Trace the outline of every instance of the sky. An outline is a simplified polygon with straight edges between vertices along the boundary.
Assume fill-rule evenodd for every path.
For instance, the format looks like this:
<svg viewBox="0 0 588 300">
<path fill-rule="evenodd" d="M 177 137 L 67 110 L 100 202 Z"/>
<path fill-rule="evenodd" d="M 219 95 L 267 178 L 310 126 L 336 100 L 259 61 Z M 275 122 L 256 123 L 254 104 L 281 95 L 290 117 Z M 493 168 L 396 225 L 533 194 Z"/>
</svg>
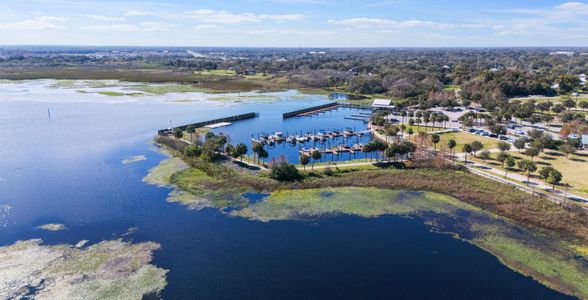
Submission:
<svg viewBox="0 0 588 300">
<path fill-rule="evenodd" d="M 467 47 L 588 46 L 588 2 L 529 0 L 426 0 L 419 1 L 399 0 L 199 0 L 144 1 L 79 0 L 3 0 L 0 6 L 0 45 L 110 45 L 139 46 L 216 46 L 247 47 Z"/>
</svg>

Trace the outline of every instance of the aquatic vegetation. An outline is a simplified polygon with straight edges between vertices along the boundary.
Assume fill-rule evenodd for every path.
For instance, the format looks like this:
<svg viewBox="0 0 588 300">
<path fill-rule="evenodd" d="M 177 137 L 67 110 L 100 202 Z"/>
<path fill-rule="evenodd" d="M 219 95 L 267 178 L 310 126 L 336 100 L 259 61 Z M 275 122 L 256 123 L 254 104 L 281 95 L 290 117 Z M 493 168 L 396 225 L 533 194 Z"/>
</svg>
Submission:
<svg viewBox="0 0 588 300">
<path fill-rule="evenodd" d="M 48 231 L 61 231 L 67 229 L 67 228 L 64 224 L 52 223 L 48 223 L 50 224 L 46 224 L 36 227 L 39 229 L 45 230 Z"/>
<path fill-rule="evenodd" d="M 177 172 L 187 168 L 187 164 L 181 159 L 177 157 L 170 157 L 170 158 L 163 160 L 155 167 L 149 170 L 148 175 L 143 178 L 143 181 L 153 185 L 164 186 L 169 186 L 171 182 L 171 176 Z"/>
<path fill-rule="evenodd" d="M 75 246 L 69 245 L 43 245 L 41 240 L 35 239 L 26 241 L 20 241 L 10 246 L 0 247 L 0 298 L 5 299 L 29 298 L 46 299 L 141 299 L 146 295 L 159 293 L 167 285 L 166 278 L 167 271 L 150 264 L 153 251 L 159 249 L 160 245 L 150 242 L 131 244 L 120 240 L 106 241 L 83 248 L 85 243 L 79 243 Z"/>
<path fill-rule="evenodd" d="M 127 88 L 127 89 L 132 90 L 139 91 L 152 94 L 159 95 L 170 93 L 181 93 L 200 92 L 204 93 L 205 92 L 209 92 L 207 89 L 188 84 L 167 84 L 163 85 L 140 85 Z"/>
<path fill-rule="evenodd" d="M 365 217 L 375 217 L 385 215 L 413 216 L 422 218 L 425 223 L 431 225 L 436 231 L 450 233 L 493 254 L 502 262 L 516 271 L 532 277 L 548 286 L 568 294 L 588 298 L 588 264 L 583 260 L 577 259 L 576 252 L 586 251 L 588 246 L 569 246 L 570 242 L 553 234 L 546 233 L 524 227 L 448 196 L 427 192 L 412 192 L 371 188 L 355 188 L 344 187 L 340 188 L 309 189 L 305 190 L 278 190 L 265 199 L 240 210 L 231 211 L 232 215 L 266 222 L 276 220 L 294 220 L 340 214 L 350 214 Z"/>
<path fill-rule="evenodd" d="M 181 188 L 182 192 L 177 191 L 170 195 L 169 201 L 175 202 L 179 202 L 194 208 L 199 208 L 209 206 L 220 208 L 224 208 L 231 207 L 231 208 L 240 207 L 247 203 L 246 199 L 240 196 L 249 189 L 226 184 L 224 180 L 211 177 L 201 170 L 193 168 L 190 168 L 173 175 L 170 181 L 175 185 Z"/>
<path fill-rule="evenodd" d="M 145 160 L 148 159 L 144 156 L 146 155 L 137 155 L 135 156 L 134 156 L 127 158 L 123 160 L 122 161 L 123 164 L 129 164 Z"/>
<path fill-rule="evenodd" d="M 583 245 L 585 246 L 579 245 L 572 245 L 571 247 L 578 253 L 583 256 L 587 258 L 588 258 L 588 245 Z"/>
<path fill-rule="evenodd" d="M 101 95 L 108 96 L 117 97 L 128 96 L 142 96 L 146 94 L 142 93 L 125 93 L 109 91 L 101 91 L 96 93 Z"/>
<path fill-rule="evenodd" d="M 281 99 L 277 96 L 273 95 L 259 94 L 255 94 L 257 95 L 251 95 L 237 96 L 239 95 L 225 96 L 212 97 L 208 100 L 215 101 L 231 101 L 236 102 L 246 100 L 246 101 L 265 102 L 271 102 L 278 101 Z"/>
</svg>

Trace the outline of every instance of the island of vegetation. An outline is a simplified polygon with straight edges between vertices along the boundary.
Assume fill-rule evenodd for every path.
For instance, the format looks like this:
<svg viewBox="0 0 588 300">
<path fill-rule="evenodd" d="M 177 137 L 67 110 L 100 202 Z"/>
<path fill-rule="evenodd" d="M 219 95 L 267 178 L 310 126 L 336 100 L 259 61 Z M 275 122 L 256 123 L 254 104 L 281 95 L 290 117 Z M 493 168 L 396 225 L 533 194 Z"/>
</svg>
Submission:
<svg viewBox="0 0 588 300">
<path fill-rule="evenodd" d="M 61 231 L 67 229 L 67 228 L 64 224 L 54 223 L 48 223 L 50 224 L 46 224 L 36 227 L 39 229 L 45 230 L 48 231 Z"/>
<path fill-rule="evenodd" d="M 162 269 L 150 264 L 153 252 L 159 248 L 158 244 L 149 242 L 133 244 L 119 240 L 105 241 L 85 247 L 86 240 L 75 246 L 65 244 L 59 245 L 43 245 L 41 240 L 34 239 L 25 241 L 20 241 L 8 246 L 0 247 L 0 298 L 7 299 L 141 299 L 145 296 L 154 296 L 159 294 L 167 284 L 166 279 L 167 270 Z"/>
</svg>

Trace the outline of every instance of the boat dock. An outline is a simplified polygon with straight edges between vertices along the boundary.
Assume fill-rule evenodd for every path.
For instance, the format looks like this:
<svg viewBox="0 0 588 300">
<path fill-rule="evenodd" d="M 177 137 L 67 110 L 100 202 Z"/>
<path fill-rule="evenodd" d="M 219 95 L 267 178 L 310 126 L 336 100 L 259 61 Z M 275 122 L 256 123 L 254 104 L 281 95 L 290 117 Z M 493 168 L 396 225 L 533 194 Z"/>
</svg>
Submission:
<svg viewBox="0 0 588 300">
<path fill-rule="evenodd" d="M 188 124 L 180 126 L 176 126 L 175 128 L 178 128 L 184 131 L 190 126 L 198 128 L 209 126 L 213 126 L 210 128 L 215 128 L 230 125 L 230 122 L 254 118 L 259 116 L 259 114 L 255 112 L 243 114 L 233 116 L 215 119 L 196 123 Z M 162 129 L 158 131 L 158 135 L 169 135 L 173 132 L 173 128 L 168 128 L 166 129 Z"/>
<path fill-rule="evenodd" d="M 310 148 L 304 148 L 300 149 L 299 153 L 302 155 L 306 155 L 311 156 L 313 152 L 317 150 L 321 152 L 321 154 L 329 154 L 338 155 L 342 153 L 347 153 L 354 154 L 362 151 L 363 145 L 361 144 L 355 144 L 351 146 L 343 144 L 341 144 L 336 147 L 328 149 Z"/>
<path fill-rule="evenodd" d="M 370 132 L 369 130 L 359 131 L 355 131 L 349 128 L 342 130 L 336 130 L 328 131 L 320 130 L 314 133 L 310 133 L 293 135 L 285 135 L 281 132 L 277 132 L 272 135 L 261 135 L 257 138 L 252 138 L 252 143 L 259 143 L 263 145 L 268 145 L 272 146 L 278 143 L 289 143 L 294 145 L 298 144 L 302 144 L 310 142 L 318 142 L 323 143 L 329 139 L 333 139 L 343 137 L 343 138 L 360 137 Z"/>
</svg>

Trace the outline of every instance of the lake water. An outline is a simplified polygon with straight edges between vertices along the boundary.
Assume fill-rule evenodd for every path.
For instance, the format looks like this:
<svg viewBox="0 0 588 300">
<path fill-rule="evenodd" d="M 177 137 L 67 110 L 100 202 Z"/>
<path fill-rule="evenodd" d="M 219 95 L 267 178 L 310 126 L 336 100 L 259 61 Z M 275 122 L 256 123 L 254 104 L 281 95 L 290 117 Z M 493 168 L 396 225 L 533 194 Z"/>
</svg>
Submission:
<svg viewBox="0 0 588 300">
<path fill-rule="evenodd" d="M 163 246 L 155 255 L 154 264 L 169 270 L 167 287 L 162 294 L 165 299 L 310 298 L 500 299 L 555 299 L 567 297 L 509 269 L 488 253 L 448 235 L 435 233 L 420 220 L 392 216 L 369 219 L 351 216 L 335 216 L 303 221 L 258 222 L 227 216 L 216 210 L 191 211 L 180 205 L 165 202 L 170 190 L 145 184 L 140 180 L 164 157 L 150 143 L 157 130 L 169 126 L 170 121 L 180 124 L 252 111 L 278 116 L 283 112 L 328 102 L 324 96 L 304 96 L 295 92 L 275 93 L 277 100 L 241 103 L 232 101 L 211 101 L 200 95 L 180 95 L 197 99 L 190 102 L 166 101 L 177 96 L 137 97 L 111 97 L 47 88 L 47 81 L 0 85 L 0 208 L 0 245 L 10 244 L 17 240 L 41 238 L 48 244 L 74 243 L 86 238 L 92 243 L 121 237 L 130 241 L 156 241 Z M 259 130 L 308 130 L 298 124 L 281 123 L 281 118 L 267 117 L 271 121 L 250 120 L 247 126 Z M 45 223 L 64 223 L 69 229 L 58 232 L 45 232 L 35 228 Z M 122 160 L 136 155 L 145 155 L 146 160 L 124 165 Z M 240 131 L 235 124 L 225 129 Z M 347 126 L 334 122 L 331 128 Z M 51 120 L 46 112 L 49 107 L 51 111 Z M 332 115 L 348 113 L 342 110 Z"/>
</svg>

